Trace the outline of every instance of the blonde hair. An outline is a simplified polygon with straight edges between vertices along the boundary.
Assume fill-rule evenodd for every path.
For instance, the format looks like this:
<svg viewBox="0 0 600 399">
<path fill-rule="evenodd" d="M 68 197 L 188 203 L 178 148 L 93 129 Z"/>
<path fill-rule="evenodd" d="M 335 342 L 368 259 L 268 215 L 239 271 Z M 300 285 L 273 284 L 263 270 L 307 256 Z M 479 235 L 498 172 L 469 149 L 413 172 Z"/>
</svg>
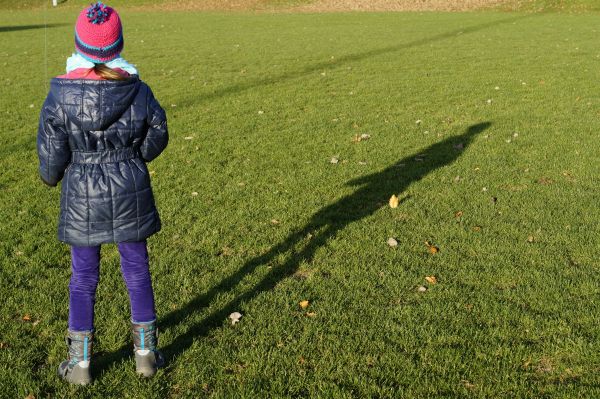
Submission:
<svg viewBox="0 0 600 399">
<path fill-rule="evenodd" d="M 109 80 L 116 80 L 120 81 L 129 79 L 128 77 L 107 66 L 102 63 L 98 63 L 100 64 L 95 64 L 94 68 L 90 69 L 88 72 L 88 74 L 93 70 L 95 73 L 104 79 Z"/>
</svg>

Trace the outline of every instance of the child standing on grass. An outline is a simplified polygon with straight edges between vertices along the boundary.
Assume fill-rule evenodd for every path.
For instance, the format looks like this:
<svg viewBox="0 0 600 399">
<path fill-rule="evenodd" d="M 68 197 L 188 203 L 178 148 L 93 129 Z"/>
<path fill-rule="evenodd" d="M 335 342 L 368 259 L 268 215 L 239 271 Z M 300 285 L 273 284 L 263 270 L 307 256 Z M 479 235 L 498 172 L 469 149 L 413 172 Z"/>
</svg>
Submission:
<svg viewBox="0 0 600 399">
<path fill-rule="evenodd" d="M 160 219 L 155 206 L 146 163 L 156 158 L 167 147 L 168 137 L 166 115 L 148 86 L 139 79 L 137 69 L 119 56 L 124 44 L 120 17 L 114 9 L 98 2 L 79 13 L 75 27 L 75 54 L 67 60 L 67 74 L 52 79 L 50 91 L 42 107 L 37 140 L 40 176 L 47 185 L 56 186 L 62 178 L 58 239 L 71 245 L 72 273 L 69 286 L 68 357 L 58 368 L 59 375 L 70 383 L 85 384 L 91 382 L 90 365 L 93 343 L 95 294 L 99 278 L 100 244 L 117 243 L 121 259 L 121 269 L 129 294 L 131 309 L 131 323 L 137 372 L 147 377 L 153 376 L 165 360 L 157 349 L 156 318 L 146 239 L 161 229 Z"/>
</svg>

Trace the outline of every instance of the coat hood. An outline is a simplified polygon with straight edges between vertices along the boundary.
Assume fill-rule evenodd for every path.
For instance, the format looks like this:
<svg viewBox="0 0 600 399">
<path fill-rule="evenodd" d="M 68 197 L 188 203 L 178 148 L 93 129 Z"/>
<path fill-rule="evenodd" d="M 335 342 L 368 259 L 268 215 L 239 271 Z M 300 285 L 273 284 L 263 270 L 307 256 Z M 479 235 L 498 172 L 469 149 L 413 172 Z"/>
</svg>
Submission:
<svg viewBox="0 0 600 399">
<path fill-rule="evenodd" d="M 135 98 L 140 86 L 140 80 L 135 75 L 127 80 L 122 81 L 106 80 L 72 79 L 53 78 L 51 82 L 50 93 L 62 109 L 68 119 L 82 130 L 104 130 L 118 120 L 131 105 Z"/>
</svg>

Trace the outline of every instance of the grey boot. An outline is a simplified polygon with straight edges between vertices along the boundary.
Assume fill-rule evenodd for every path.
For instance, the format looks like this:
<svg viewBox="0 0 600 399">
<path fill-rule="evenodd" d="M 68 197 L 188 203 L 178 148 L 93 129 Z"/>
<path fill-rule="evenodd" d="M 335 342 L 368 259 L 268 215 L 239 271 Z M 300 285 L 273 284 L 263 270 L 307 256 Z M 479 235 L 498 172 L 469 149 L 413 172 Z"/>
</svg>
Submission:
<svg viewBox="0 0 600 399">
<path fill-rule="evenodd" d="M 164 365 L 164 358 L 160 351 L 157 350 L 157 345 L 158 331 L 156 325 L 156 320 L 150 322 L 140 323 L 132 322 L 132 329 L 134 344 L 134 351 L 136 363 L 136 372 L 146 377 L 151 377 L 156 374 L 157 369 Z"/>
<path fill-rule="evenodd" d="M 58 375 L 69 383 L 85 385 L 91 383 L 90 362 L 92 353 L 93 339 L 93 331 L 70 331 L 69 329 L 66 341 L 68 348 L 68 359 L 62 362 L 58 368 Z"/>
</svg>

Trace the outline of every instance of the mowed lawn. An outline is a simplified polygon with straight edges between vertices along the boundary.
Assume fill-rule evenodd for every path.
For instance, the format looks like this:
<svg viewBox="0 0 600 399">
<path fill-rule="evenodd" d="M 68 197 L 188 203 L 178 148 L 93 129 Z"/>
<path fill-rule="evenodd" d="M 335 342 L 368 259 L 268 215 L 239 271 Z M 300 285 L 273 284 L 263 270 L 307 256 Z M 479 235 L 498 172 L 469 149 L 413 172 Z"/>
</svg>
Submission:
<svg viewBox="0 0 600 399">
<path fill-rule="evenodd" d="M 38 178 L 35 145 L 37 120 L 50 77 L 64 72 L 64 60 L 72 52 L 74 9 L 0 12 L 2 80 L 0 99 L 0 397 L 173 398 L 360 398 L 596 398 L 600 396 L 600 294 L 599 271 L 600 163 L 600 15 L 493 13 L 238 14 L 120 11 L 125 25 L 125 57 L 136 65 L 167 111 L 171 137 L 167 151 L 149 166 L 164 228 L 149 243 L 162 346 L 169 363 L 153 380 L 138 379 L 131 356 L 128 301 L 115 246 L 105 246 L 96 309 L 95 384 L 72 388 L 56 378 L 56 366 L 65 357 L 70 249 L 56 240 L 59 190 L 45 187 Z M 232 311 L 244 315 L 235 326 L 227 318 Z M 393 193 L 401 199 L 397 209 L 387 205 Z M 425 281 L 435 275 L 437 285 Z M 396 238 L 395 248 L 385 241 Z"/>
</svg>

